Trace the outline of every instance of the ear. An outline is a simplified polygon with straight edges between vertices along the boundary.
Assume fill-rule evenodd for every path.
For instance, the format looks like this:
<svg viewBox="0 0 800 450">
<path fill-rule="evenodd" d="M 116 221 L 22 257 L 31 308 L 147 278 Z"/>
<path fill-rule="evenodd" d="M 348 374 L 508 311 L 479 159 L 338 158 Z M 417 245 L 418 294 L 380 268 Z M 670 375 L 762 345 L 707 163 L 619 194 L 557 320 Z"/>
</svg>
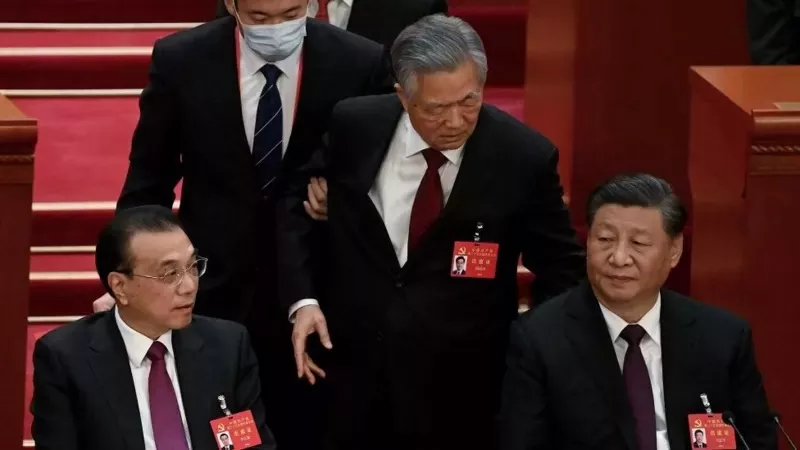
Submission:
<svg viewBox="0 0 800 450">
<path fill-rule="evenodd" d="M 107 280 L 110 287 L 116 300 L 119 304 L 123 306 L 127 306 L 129 301 L 125 294 L 126 283 L 130 281 L 125 275 L 117 272 L 111 272 L 108 276 Z"/>
<path fill-rule="evenodd" d="M 234 0 L 224 0 L 225 6 L 227 10 L 230 15 L 236 17 L 236 9 L 234 4 Z"/>
<path fill-rule="evenodd" d="M 672 239 L 670 246 L 670 267 L 675 268 L 679 262 L 682 255 L 684 243 L 684 237 L 682 233 L 676 237 Z"/>
<path fill-rule="evenodd" d="M 409 106 L 409 100 L 405 92 L 399 83 L 395 83 L 394 86 L 395 90 L 402 105 L 406 112 L 408 112 Z"/>
</svg>

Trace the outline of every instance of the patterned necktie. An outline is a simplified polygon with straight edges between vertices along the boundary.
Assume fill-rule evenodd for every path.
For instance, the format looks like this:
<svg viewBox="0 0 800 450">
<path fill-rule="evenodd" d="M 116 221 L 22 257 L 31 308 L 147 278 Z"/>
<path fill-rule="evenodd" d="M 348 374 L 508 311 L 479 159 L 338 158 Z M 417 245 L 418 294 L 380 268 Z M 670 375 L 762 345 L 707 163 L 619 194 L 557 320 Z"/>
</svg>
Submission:
<svg viewBox="0 0 800 450">
<path fill-rule="evenodd" d="M 276 82 L 281 73 L 280 69 L 274 65 L 268 64 L 260 69 L 267 82 L 260 95 L 258 105 L 253 143 L 253 157 L 255 164 L 258 183 L 263 199 L 268 197 L 273 184 L 280 172 L 282 157 L 283 126 L 282 105 Z"/>
<path fill-rule="evenodd" d="M 147 352 L 147 357 L 151 362 L 151 366 L 148 380 L 150 412 L 155 443 L 158 450 L 188 450 L 188 445 L 176 394 L 167 370 L 165 361 L 166 347 L 161 342 L 155 341 Z"/>
<path fill-rule="evenodd" d="M 629 345 L 625 355 L 623 367 L 623 376 L 626 386 L 628 398 L 636 423 L 636 435 L 639 450 L 657 450 L 656 437 L 655 412 L 654 399 L 651 383 L 646 364 L 639 344 L 647 332 L 640 325 L 628 325 L 620 335 Z"/>
<path fill-rule="evenodd" d="M 442 152 L 432 149 L 426 149 L 422 151 L 427 163 L 427 168 L 418 188 L 412 208 L 409 232 L 409 252 L 414 250 L 420 242 L 423 235 L 437 219 L 443 208 L 443 190 L 438 170 L 447 160 Z"/>
</svg>

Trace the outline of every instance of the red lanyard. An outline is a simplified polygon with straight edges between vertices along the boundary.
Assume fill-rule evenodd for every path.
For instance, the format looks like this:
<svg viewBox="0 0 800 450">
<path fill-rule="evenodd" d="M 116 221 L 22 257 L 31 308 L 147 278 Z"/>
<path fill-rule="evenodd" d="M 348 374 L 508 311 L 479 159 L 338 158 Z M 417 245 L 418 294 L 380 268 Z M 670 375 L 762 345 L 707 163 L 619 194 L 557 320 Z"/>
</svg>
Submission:
<svg viewBox="0 0 800 450">
<path fill-rule="evenodd" d="M 301 53 L 299 56 L 299 64 L 297 78 L 294 111 L 292 120 L 292 124 L 294 124 L 300 99 L 301 87 L 303 72 L 303 51 L 301 48 Z M 234 30 L 235 34 L 236 60 L 237 79 L 239 84 L 240 98 L 241 96 L 241 89 L 240 60 L 241 56 L 240 45 L 240 33 L 238 25 Z"/>
</svg>

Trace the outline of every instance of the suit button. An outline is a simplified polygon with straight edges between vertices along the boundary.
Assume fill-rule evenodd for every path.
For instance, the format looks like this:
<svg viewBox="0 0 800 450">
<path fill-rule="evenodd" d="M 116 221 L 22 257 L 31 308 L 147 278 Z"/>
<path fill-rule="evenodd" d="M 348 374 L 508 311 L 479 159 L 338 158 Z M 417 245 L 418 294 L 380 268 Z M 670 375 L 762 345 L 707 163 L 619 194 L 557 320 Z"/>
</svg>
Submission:
<svg viewBox="0 0 800 450">
<path fill-rule="evenodd" d="M 376 333 L 376 339 L 378 342 L 382 342 L 384 338 L 384 337 L 383 333 L 379 331 L 379 332 Z"/>
<path fill-rule="evenodd" d="M 402 281 L 397 281 L 396 283 L 396 287 L 399 288 L 403 288 L 404 285 Z"/>
</svg>

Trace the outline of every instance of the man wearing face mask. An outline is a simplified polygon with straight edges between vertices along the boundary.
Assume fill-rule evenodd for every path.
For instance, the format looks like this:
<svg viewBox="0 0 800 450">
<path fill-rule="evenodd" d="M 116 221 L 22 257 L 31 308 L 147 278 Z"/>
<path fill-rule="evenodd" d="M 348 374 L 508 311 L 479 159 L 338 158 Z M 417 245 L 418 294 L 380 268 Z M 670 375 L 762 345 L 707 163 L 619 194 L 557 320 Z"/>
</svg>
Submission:
<svg viewBox="0 0 800 450">
<path fill-rule="evenodd" d="M 475 30 L 459 18 L 432 15 L 403 30 L 390 51 L 398 81 L 396 94 L 346 99 L 333 111 L 329 147 L 324 150 L 328 183 L 328 217 L 323 244 L 312 248 L 310 236 L 319 229 L 303 210 L 305 180 L 298 179 L 296 195 L 280 201 L 277 224 L 283 300 L 295 311 L 294 341 L 297 372 L 315 382 L 315 363 L 305 350 L 308 336 L 315 332 L 331 351 L 324 365 L 334 400 L 327 444 L 331 450 L 392 450 L 495 449 L 494 416 L 498 409 L 508 329 L 517 312 L 517 263 L 519 259 L 536 275 L 532 297 L 540 303 L 576 284 L 585 273 L 583 252 L 571 226 L 557 171 L 558 152 L 547 139 L 502 111 L 481 102 L 488 67 L 483 45 Z M 336 255 L 336 263 L 319 270 L 328 255 Z M 463 254 L 465 265 L 452 270 Z"/>
<path fill-rule="evenodd" d="M 306 19 L 307 0 L 228 0 L 225 5 L 232 15 L 159 40 L 154 46 L 148 84 L 140 98 L 140 117 L 133 139 L 128 173 L 117 206 L 118 210 L 146 204 L 173 205 L 176 184 L 183 180 L 179 215 L 190 238 L 212 262 L 198 291 L 196 309 L 199 314 L 238 321 L 250 326 L 254 348 L 263 367 L 262 380 L 268 421 L 283 449 L 314 448 L 297 442 L 314 436 L 313 415 L 300 410 L 298 405 L 309 401 L 305 396 L 317 395 L 295 378 L 287 310 L 277 303 L 274 237 L 274 198 L 284 185 L 288 175 L 305 163 L 321 144 L 334 105 L 342 99 L 384 91 L 388 77 L 382 62 L 382 46 L 322 22 Z M 106 299 L 99 299 L 94 306 L 101 310 Z"/>
<path fill-rule="evenodd" d="M 448 12 L 447 0 L 309 0 L 308 16 L 325 20 L 333 25 L 382 44 L 387 48 L 391 46 L 398 34 L 407 26 L 428 15 Z M 220 0 L 217 9 L 217 18 L 229 15 L 224 0 Z"/>
</svg>

